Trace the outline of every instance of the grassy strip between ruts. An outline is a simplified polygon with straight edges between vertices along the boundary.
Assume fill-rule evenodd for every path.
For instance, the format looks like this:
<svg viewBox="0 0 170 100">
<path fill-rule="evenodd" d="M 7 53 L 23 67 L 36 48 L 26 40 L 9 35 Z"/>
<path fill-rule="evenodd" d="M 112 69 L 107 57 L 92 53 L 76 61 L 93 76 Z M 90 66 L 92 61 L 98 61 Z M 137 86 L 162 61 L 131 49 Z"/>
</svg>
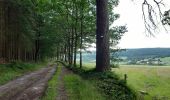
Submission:
<svg viewBox="0 0 170 100">
<path fill-rule="evenodd" d="M 97 89 L 90 81 L 82 79 L 79 75 L 73 74 L 69 74 L 71 75 L 66 75 L 64 78 L 64 83 L 66 87 L 66 92 L 67 90 L 69 100 L 106 100 Z"/>
<path fill-rule="evenodd" d="M 28 63 L 16 62 L 12 62 L 9 64 L 0 64 L 0 85 L 2 85 L 10 81 L 11 80 L 15 79 L 20 76 L 24 75 L 26 73 L 37 70 L 43 67 L 44 67 L 45 63 Z"/>
<path fill-rule="evenodd" d="M 46 91 L 44 97 L 43 95 L 42 100 L 55 100 L 58 94 L 57 91 L 58 93 L 57 89 L 58 85 L 58 79 L 59 75 L 61 72 L 61 67 L 57 67 L 56 73 L 55 73 L 53 77 L 48 83 L 48 87 Z"/>
</svg>

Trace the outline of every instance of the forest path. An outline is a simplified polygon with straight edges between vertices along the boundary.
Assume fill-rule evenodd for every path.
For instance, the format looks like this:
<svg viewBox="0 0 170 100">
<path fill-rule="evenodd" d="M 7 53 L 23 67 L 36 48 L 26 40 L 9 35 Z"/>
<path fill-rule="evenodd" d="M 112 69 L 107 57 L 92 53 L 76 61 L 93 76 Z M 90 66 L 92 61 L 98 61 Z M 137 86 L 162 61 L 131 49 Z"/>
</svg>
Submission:
<svg viewBox="0 0 170 100">
<path fill-rule="evenodd" d="M 64 79 L 65 75 L 73 74 L 71 73 L 73 72 L 64 67 L 61 67 L 61 72 L 59 76 L 58 77 L 58 83 L 59 81 L 57 92 L 58 90 L 58 95 L 56 99 L 57 100 L 69 100 L 68 95 L 66 91 L 64 83 Z"/>
<path fill-rule="evenodd" d="M 56 66 L 54 65 L 52 66 L 48 66 L 50 67 L 43 68 L 39 70 L 25 75 L 8 83 L 4 85 L 0 86 L 0 100 L 39 100 L 39 98 L 43 95 L 46 88 L 48 84 L 48 80 L 52 77 L 56 70 Z"/>
</svg>

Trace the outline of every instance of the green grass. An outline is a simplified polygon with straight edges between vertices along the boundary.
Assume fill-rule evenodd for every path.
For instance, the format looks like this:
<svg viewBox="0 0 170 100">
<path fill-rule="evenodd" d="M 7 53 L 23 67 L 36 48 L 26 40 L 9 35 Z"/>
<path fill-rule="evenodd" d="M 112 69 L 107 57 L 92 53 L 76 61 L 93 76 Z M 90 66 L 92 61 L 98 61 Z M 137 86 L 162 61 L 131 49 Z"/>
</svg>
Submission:
<svg viewBox="0 0 170 100">
<path fill-rule="evenodd" d="M 67 92 L 69 97 L 69 100 L 105 100 L 105 98 L 101 95 L 93 84 L 93 83 L 87 80 L 82 79 L 80 76 L 73 74 L 69 75 L 68 75 L 64 77 L 64 83 L 66 87 Z"/>
<path fill-rule="evenodd" d="M 127 86 L 124 80 L 119 78 L 120 77 L 111 71 L 103 72 L 97 72 L 94 70 L 95 66 L 95 63 L 83 63 L 83 67 L 82 69 L 73 67 L 71 68 L 74 72 L 82 77 L 82 78 L 94 83 L 94 86 L 96 86 L 99 92 L 102 93 L 103 97 L 107 99 L 105 100 L 136 100 L 136 94 L 132 89 Z"/>
<path fill-rule="evenodd" d="M 123 78 L 124 73 L 125 74 L 129 75 L 128 76 L 127 82 L 130 87 L 134 88 L 135 91 L 140 94 L 139 91 L 145 91 L 149 94 L 145 96 L 145 100 L 153 100 L 151 99 L 158 100 L 169 100 L 170 98 L 170 67 L 156 66 L 151 66 L 133 65 L 123 65 L 119 67 L 121 68 L 112 69 Z M 140 99 L 140 96 L 139 97 Z"/>
<path fill-rule="evenodd" d="M 15 79 L 20 76 L 24 75 L 24 74 L 38 69 L 45 66 L 43 65 L 45 64 L 39 64 L 23 63 L 19 62 L 21 63 L 9 64 L 0 64 L 0 85 L 2 85 L 10 81 L 11 80 Z"/>
<path fill-rule="evenodd" d="M 58 94 L 57 91 L 58 93 L 57 89 L 58 85 L 58 77 L 61 72 L 61 67 L 57 67 L 57 70 L 53 77 L 48 83 L 48 87 L 46 91 L 45 96 L 42 97 L 42 100 L 55 100 Z"/>
</svg>

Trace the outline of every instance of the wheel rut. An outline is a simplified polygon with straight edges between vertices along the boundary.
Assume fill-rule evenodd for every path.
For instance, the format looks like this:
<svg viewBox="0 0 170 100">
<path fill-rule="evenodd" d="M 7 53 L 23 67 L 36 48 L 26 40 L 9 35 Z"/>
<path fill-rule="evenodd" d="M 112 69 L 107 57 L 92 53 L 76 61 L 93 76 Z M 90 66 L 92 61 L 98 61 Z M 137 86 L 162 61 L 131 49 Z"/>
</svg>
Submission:
<svg viewBox="0 0 170 100">
<path fill-rule="evenodd" d="M 66 90 L 64 83 L 64 79 L 65 75 L 73 74 L 72 73 L 72 72 L 66 68 L 64 67 L 62 67 L 61 70 L 61 72 L 58 78 L 58 82 L 59 82 L 58 86 L 58 90 L 56 91 L 58 91 L 58 95 L 56 99 L 57 100 L 69 100 L 67 91 Z"/>
<path fill-rule="evenodd" d="M 56 70 L 56 66 L 54 64 L 54 66 L 43 68 L 39 70 L 25 75 L 8 83 L 4 85 L 0 86 L 0 100 L 39 100 L 39 98 L 43 95 L 46 88 L 48 84 L 48 80 L 52 77 Z"/>
</svg>

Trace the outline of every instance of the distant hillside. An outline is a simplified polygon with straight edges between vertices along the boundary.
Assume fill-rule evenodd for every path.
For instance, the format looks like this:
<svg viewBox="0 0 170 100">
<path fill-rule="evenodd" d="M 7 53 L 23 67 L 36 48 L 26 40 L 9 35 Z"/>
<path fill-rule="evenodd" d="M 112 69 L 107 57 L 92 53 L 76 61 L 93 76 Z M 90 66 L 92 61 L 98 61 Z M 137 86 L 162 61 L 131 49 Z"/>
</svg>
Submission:
<svg viewBox="0 0 170 100">
<path fill-rule="evenodd" d="M 119 52 L 118 55 L 122 57 L 126 57 L 130 59 L 141 59 L 150 57 L 154 58 L 155 57 L 169 57 L 170 55 L 170 48 L 142 48 L 140 49 L 128 49 L 124 51 Z"/>
<path fill-rule="evenodd" d="M 125 51 L 118 52 L 118 55 L 121 57 L 125 57 L 129 59 L 141 59 L 150 58 L 165 57 L 170 57 L 170 48 L 143 48 L 141 49 L 128 49 Z M 83 56 L 83 62 L 89 62 L 87 63 L 91 62 L 95 62 L 96 58 L 96 52 L 94 51 L 90 53 L 84 52 L 82 56 Z M 79 60 L 79 53 L 77 56 L 78 59 L 76 60 Z"/>
</svg>

